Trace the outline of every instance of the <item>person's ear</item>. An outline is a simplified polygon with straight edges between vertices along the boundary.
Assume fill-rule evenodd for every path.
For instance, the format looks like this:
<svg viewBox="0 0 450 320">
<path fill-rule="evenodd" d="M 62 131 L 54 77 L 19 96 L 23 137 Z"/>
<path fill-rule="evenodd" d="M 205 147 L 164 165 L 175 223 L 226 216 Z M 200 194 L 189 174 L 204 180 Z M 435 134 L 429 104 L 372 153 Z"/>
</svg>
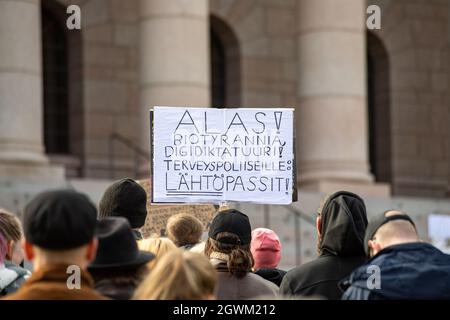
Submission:
<svg viewBox="0 0 450 320">
<path fill-rule="evenodd" d="M 369 249 L 370 257 L 376 256 L 375 255 L 382 249 L 380 244 L 375 240 L 369 240 L 368 242 L 368 246 L 370 250 Z"/>
<path fill-rule="evenodd" d="M 6 259 L 9 260 L 11 260 L 13 256 L 14 248 L 14 241 L 10 240 L 7 245 Z"/>
<path fill-rule="evenodd" d="M 22 243 L 22 244 L 26 259 L 29 261 L 31 261 L 33 260 L 35 255 L 34 252 L 33 245 L 25 240 Z"/>
<path fill-rule="evenodd" d="M 322 226 L 322 220 L 320 216 L 317 216 L 316 221 L 316 225 L 317 231 L 319 236 L 321 236 Z"/>
<path fill-rule="evenodd" d="M 88 243 L 86 254 L 86 259 L 90 262 L 94 260 L 97 252 L 98 244 L 98 240 L 97 238 L 93 238 L 89 244 Z"/>
</svg>

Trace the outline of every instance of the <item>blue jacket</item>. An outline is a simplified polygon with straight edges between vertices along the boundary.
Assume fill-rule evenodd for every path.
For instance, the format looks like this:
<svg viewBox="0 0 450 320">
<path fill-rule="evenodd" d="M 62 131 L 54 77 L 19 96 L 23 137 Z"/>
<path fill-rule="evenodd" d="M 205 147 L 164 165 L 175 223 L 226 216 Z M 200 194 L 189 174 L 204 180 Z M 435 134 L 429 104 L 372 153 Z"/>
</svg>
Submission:
<svg viewBox="0 0 450 320">
<path fill-rule="evenodd" d="M 450 299 L 450 255 L 445 254 L 430 244 L 417 242 L 390 246 L 382 250 L 364 265 L 353 271 L 349 278 L 340 283 L 343 289 L 347 288 L 343 295 L 342 299 L 347 300 L 403 299 Z M 379 286 L 375 286 L 376 270 L 378 266 L 379 270 Z"/>
</svg>

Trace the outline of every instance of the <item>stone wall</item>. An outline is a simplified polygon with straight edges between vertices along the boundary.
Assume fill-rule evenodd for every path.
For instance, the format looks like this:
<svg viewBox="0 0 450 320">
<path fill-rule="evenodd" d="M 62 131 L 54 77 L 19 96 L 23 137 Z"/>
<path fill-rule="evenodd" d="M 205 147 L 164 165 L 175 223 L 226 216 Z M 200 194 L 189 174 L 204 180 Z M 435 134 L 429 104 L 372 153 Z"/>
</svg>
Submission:
<svg viewBox="0 0 450 320">
<path fill-rule="evenodd" d="M 138 145 L 139 125 L 139 84 L 138 61 L 138 12 L 139 0 L 98 0 L 92 1 L 76 0 L 59 0 L 63 5 L 79 4 L 82 12 L 82 74 L 83 96 L 80 102 L 83 106 L 83 130 L 84 140 L 82 154 L 83 176 L 91 178 L 110 178 L 109 164 L 109 156 L 110 137 L 111 133 L 117 133 L 134 142 Z M 122 144 L 116 141 L 114 145 L 115 155 L 115 177 L 134 176 L 135 161 L 134 153 Z"/>
<path fill-rule="evenodd" d="M 297 89 L 296 38 L 295 28 L 296 8 L 296 0 L 279 1 L 273 0 L 250 1 L 228 0 L 215 0 L 210 2 L 210 10 L 212 15 L 219 18 L 227 24 L 234 32 L 238 40 L 241 58 L 241 105 L 247 107 L 283 107 L 294 107 L 297 103 L 296 93 Z"/>
<path fill-rule="evenodd" d="M 387 52 L 390 64 L 391 135 L 392 151 L 392 178 L 394 194 L 440 197 L 448 196 L 450 188 L 450 157 L 449 144 L 450 102 L 449 98 L 450 78 L 450 2 L 443 0 L 397 0 L 393 1 L 369 0 L 368 4 L 376 4 L 381 7 L 382 15 L 381 30 L 372 31 L 383 43 Z"/>
</svg>

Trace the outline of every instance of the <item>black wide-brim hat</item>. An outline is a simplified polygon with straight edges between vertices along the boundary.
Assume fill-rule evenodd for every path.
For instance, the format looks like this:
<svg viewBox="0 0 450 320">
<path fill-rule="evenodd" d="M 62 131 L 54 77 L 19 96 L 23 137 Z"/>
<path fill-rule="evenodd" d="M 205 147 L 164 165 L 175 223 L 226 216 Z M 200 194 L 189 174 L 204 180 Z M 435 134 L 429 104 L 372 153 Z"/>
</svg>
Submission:
<svg viewBox="0 0 450 320">
<path fill-rule="evenodd" d="M 108 217 L 97 222 L 97 229 L 96 233 L 99 243 L 96 258 L 89 264 L 88 269 L 116 269 L 138 267 L 152 261 L 155 257 L 155 255 L 149 252 L 139 250 L 130 225 L 127 219 L 122 217 Z"/>
</svg>

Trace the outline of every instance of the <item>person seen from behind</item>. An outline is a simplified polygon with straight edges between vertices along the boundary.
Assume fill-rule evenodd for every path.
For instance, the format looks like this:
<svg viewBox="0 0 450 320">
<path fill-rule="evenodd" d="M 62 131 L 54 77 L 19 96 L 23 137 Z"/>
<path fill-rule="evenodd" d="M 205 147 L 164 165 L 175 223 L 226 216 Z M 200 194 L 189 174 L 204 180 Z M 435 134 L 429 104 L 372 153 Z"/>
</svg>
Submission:
<svg viewBox="0 0 450 320">
<path fill-rule="evenodd" d="M 136 240 L 142 239 L 142 235 L 139 229 L 144 226 L 147 215 L 147 195 L 144 188 L 139 183 L 132 179 L 128 178 L 124 178 L 114 182 L 105 191 L 99 203 L 99 218 L 102 219 L 106 217 L 119 216 L 126 218 L 129 222 L 133 230 Z"/>
<path fill-rule="evenodd" d="M 274 296 L 278 295 L 278 287 L 273 283 L 253 273 L 252 269 L 254 262 L 250 249 L 251 237 L 251 228 L 249 220 L 247 216 L 239 211 L 234 209 L 229 209 L 218 213 L 214 218 L 210 226 L 204 252 L 215 268 L 218 274 L 218 282 L 217 297 L 221 300 L 229 299 L 227 300 L 251 299 L 261 295 Z"/>
<path fill-rule="evenodd" d="M 200 242 L 201 237 L 204 230 L 204 226 L 200 220 L 194 216 L 186 213 L 182 213 L 171 216 L 168 220 L 166 226 L 167 236 L 178 247 L 188 250 L 190 249 Z"/>
<path fill-rule="evenodd" d="M 155 267 L 137 289 L 134 296 L 135 300 L 208 300 L 215 299 L 215 291 L 217 275 L 213 267 L 204 255 L 178 249 L 176 249 L 165 254 Z"/>
<path fill-rule="evenodd" d="M 138 245 L 139 249 L 145 251 L 150 252 L 155 255 L 155 258 L 151 261 L 148 264 L 149 269 L 153 269 L 153 268 L 163 256 L 169 252 L 173 251 L 177 249 L 176 245 L 169 239 L 164 237 L 160 237 L 154 236 L 156 237 L 152 237 L 138 241 Z"/>
<path fill-rule="evenodd" d="M 15 293 L 9 295 L 4 299 L 17 300 L 88 300 L 107 299 L 93 289 L 94 284 L 92 278 L 87 271 L 87 265 L 94 259 L 97 248 L 97 240 L 95 236 L 96 219 L 97 213 L 95 207 L 85 195 L 72 190 L 55 190 L 41 193 L 29 202 L 25 208 L 23 216 L 24 242 L 24 249 L 26 258 L 33 263 L 34 272 L 30 277 Z"/>
<path fill-rule="evenodd" d="M 145 251 L 139 251 L 134 235 L 128 220 L 122 217 L 109 217 L 103 219 L 98 222 L 96 235 L 99 243 L 97 251 L 96 258 L 89 264 L 88 269 L 94 279 L 95 285 L 95 289 L 102 294 L 112 299 L 119 300 L 129 300 L 134 293 L 134 291 L 148 272 L 147 264 L 156 257 L 152 253 Z"/>
<path fill-rule="evenodd" d="M 0 297 L 5 296 L 16 291 L 25 281 L 31 274 L 28 270 L 20 266 L 24 260 L 24 253 L 21 245 L 22 235 L 22 228 L 19 219 L 13 214 L 3 209 L 0 209 Z"/>
<path fill-rule="evenodd" d="M 272 282 L 278 286 L 280 286 L 282 280 L 287 271 L 277 269 L 279 263 L 281 259 L 281 249 L 282 251 L 281 243 L 277 234 L 273 230 L 265 228 L 257 228 L 252 231 L 251 251 L 254 261 L 253 269 L 256 274 Z"/>
<path fill-rule="evenodd" d="M 365 237 L 365 247 L 366 253 L 371 259 L 364 265 L 356 269 L 348 278 L 342 281 L 341 285 L 345 290 L 342 299 L 347 300 L 422 299 L 450 299 L 450 255 L 445 254 L 430 244 L 421 241 L 414 222 L 406 213 L 396 210 L 388 210 L 369 222 Z"/>
</svg>

